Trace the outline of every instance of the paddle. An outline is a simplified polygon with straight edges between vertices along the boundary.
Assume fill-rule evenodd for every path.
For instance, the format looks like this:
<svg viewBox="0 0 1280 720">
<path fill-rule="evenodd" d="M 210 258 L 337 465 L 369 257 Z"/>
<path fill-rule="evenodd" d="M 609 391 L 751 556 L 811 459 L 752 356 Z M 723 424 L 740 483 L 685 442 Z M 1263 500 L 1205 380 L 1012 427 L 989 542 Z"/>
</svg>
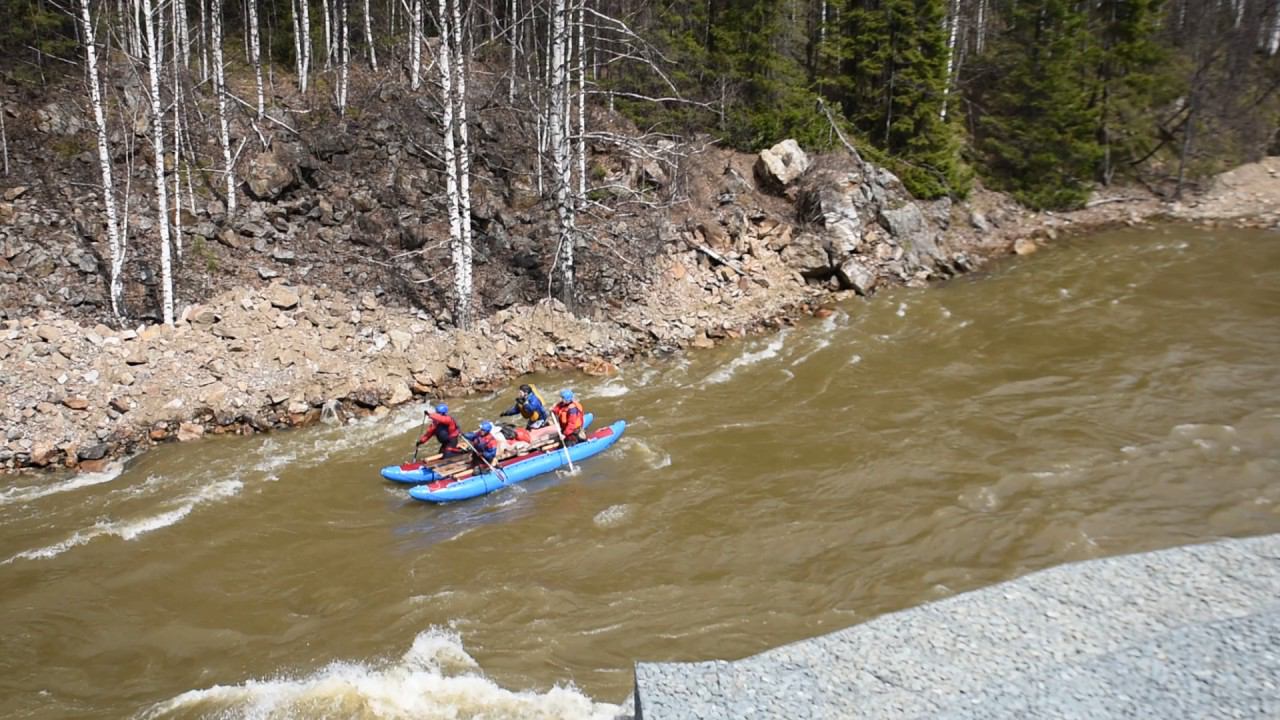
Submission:
<svg viewBox="0 0 1280 720">
<path fill-rule="evenodd" d="M 459 435 L 459 441 L 463 443 L 497 475 L 505 485 L 507 478 L 504 472 L 498 468 L 486 458 L 467 440 L 465 436 Z"/>
<path fill-rule="evenodd" d="M 422 434 L 425 431 L 426 425 L 429 415 L 429 411 L 424 411 L 423 424 L 418 433 L 420 439 Z M 421 443 L 416 441 L 413 456 L 413 461 L 417 463 L 417 456 Z"/>
<path fill-rule="evenodd" d="M 562 431 L 558 416 L 553 412 L 548 414 L 552 420 L 559 438 L 564 455 L 570 469 L 570 473 L 576 475 L 576 470 L 568 451 L 566 439 Z"/>
</svg>

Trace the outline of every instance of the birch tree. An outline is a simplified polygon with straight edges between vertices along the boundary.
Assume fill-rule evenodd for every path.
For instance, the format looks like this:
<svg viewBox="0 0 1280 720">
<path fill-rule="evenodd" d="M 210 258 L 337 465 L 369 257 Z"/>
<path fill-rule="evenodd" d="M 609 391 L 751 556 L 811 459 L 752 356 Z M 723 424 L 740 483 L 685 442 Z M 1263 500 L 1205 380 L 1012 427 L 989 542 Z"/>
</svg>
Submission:
<svg viewBox="0 0 1280 720">
<path fill-rule="evenodd" d="M 376 51 L 372 27 L 370 8 L 370 0 L 364 0 L 363 13 L 365 39 L 368 46 L 369 60 L 372 70 L 377 72 L 377 64 Z"/>
<path fill-rule="evenodd" d="M 442 90 L 443 151 L 446 177 L 451 255 L 454 268 L 454 288 L 455 294 L 454 317 L 456 325 L 463 329 L 469 328 L 472 311 L 472 258 L 469 198 L 464 202 L 463 188 L 469 188 L 469 180 L 465 178 L 463 168 L 469 168 L 469 160 L 460 160 L 459 153 L 466 153 L 466 133 L 459 127 L 465 120 L 465 109 L 455 118 L 455 106 L 465 105 L 465 97 L 459 98 L 459 86 L 465 89 L 465 81 L 456 82 L 454 64 L 463 59 L 462 52 L 453 52 L 453 43 L 461 43 L 460 25 L 457 21 L 456 0 L 452 14 L 447 0 L 438 0 L 438 23 L 440 34 L 440 49 L 436 58 Z"/>
<path fill-rule="evenodd" d="M 330 0 L 321 0 L 324 17 L 325 43 L 325 60 L 324 67 L 326 71 L 331 67 L 335 52 L 334 47 L 334 40 L 333 25 L 331 14 Z"/>
<path fill-rule="evenodd" d="M 225 75 L 225 68 L 222 49 L 222 0 L 212 0 L 211 40 L 213 59 L 214 90 L 218 112 L 219 128 L 219 138 L 224 160 L 224 173 L 226 192 L 226 207 L 228 216 L 234 215 L 236 208 L 235 180 L 232 155 L 230 147 L 229 126 L 227 112 L 227 89 Z"/>
<path fill-rule="evenodd" d="M 265 112 L 264 87 L 262 74 L 257 7 L 257 0 L 247 0 L 248 14 L 247 23 L 248 27 L 246 41 L 249 46 L 250 60 L 254 68 L 257 97 L 257 119 L 263 119 Z"/>
<path fill-rule="evenodd" d="M 338 53 L 339 69 L 335 92 L 335 96 L 339 109 L 339 114 L 345 116 L 347 102 L 348 74 L 350 54 L 349 49 L 348 0 L 336 0 L 335 12 L 339 35 Z"/>
<path fill-rule="evenodd" d="M 298 73 L 299 90 L 302 94 L 306 94 L 309 82 L 309 72 L 311 60 L 311 48 L 312 44 L 310 31 L 309 5 L 311 0 L 294 0 L 300 13 L 300 22 L 295 14 L 295 19 L 301 30 L 299 42 Z M 294 36 L 298 36 L 297 29 Z"/>
<path fill-rule="evenodd" d="M 409 39 L 410 49 L 410 88 L 415 91 L 419 89 L 420 85 L 422 39 L 423 19 L 423 0 L 413 0 L 411 11 Z"/>
<path fill-rule="evenodd" d="M 167 191 L 164 176 L 164 128 L 159 76 L 162 51 L 159 45 L 151 0 L 141 0 L 144 19 L 151 115 L 151 136 L 153 147 L 156 198 L 158 207 L 158 225 L 161 247 L 162 310 L 164 323 L 172 326 L 174 309 L 173 286 Z"/>
<path fill-rule="evenodd" d="M 570 196 L 571 177 L 570 152 L 570 140 L 567 125 L 569 107 L 568 37 L 566 0 L 551 0 L 550 51 L 550 98 L 547 124 L 553 169 L 552 176 L 554 199 L 559 227 L 555 257 L 560 269 L 562 300 L 570 306 L 574 293 L 574 262 L 575 218 Z"/>
<path fill-rule="evenodd" d="M 90 12 L 90 0 L 80 0 L 79 6 L 83 40 L 86 50 L 86 68 L 95 123 L 99 165 L 107 227 L 107 238 L 111 265 L 108 292 L 113 315 L 119 320 L 124 320 L 122 297 L 122 275 L 125 251 L 125 244 L 119 228 L 108 140 L 106 117 L 99 76 L 94 28 Z"/>
</svg>

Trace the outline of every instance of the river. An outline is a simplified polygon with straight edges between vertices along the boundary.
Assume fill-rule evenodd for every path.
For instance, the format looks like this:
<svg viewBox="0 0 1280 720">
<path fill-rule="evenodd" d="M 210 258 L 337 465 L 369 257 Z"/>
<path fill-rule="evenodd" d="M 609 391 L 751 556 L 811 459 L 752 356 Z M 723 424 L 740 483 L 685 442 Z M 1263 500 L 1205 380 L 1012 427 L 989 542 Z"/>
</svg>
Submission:
<svg viewBox="0 0 1280 720">
<path fill-rule="evenodd" d="M 611 718 L 631 688 L 633 661 L 731 659 L 1060 563 L 1215 539 L 1280 532 L 1280 237 L 1273 233 L 1161 227 L 1082 238 L 931 289 L 894 289 L 836 305 L 833 314 L 772 335 L 627 365 L 611 379 L 562 375 L 533 378 L 549 392 L 571 384 L 602 423 L 625 417 L 631 424 L 618 444 L 570 474 L 544 476 L 475 501 L 443 506 L 418 503 L 376 474 L 380 466 L 404 460 L 420 427 L 420 405 L 381 419 L 247 438 L 215 438 L 157 449 L 103 475 L 14 477 L 0 492 L 0 714 L 6 718 L 197 717 Z M 507 393 L 449 401 L 470 428 L 511 404 Z"/>
</svg>

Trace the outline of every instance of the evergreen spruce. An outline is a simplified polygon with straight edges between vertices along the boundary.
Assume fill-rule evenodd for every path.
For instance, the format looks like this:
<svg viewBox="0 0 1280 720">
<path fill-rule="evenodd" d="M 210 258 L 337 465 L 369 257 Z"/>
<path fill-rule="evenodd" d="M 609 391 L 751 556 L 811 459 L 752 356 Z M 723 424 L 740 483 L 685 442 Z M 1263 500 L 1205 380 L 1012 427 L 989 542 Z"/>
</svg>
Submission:
<svg viewBox="0 0 1280 720">
<path fill-rule="evenodd" d="M 978 144 L 995 184 L 1009 190 L 1024 203 L 1037 208 L 1063 208 L 1081 205 L 1088 195 L 1090 181 L 1103 153 L 1097 138 L 1100 111 L 1092 100 L 1096 81 L 1090 65 L 1090 45 L 1084 15 L 1065 0 L 1012 0 L 1004 9 L 1009 25 L 987 55 L 985 72 L 990 86 L 974 91 L 983 112 L 979 122 Z"/>
<path fill-rule="evenodd" d="M 971 175 L 960 159 L 958 130 L 940 117 L 947 85 L 947 34 L 944 24 L 945 0 L 849 0 L 843 5 L 841 36 L 832 49 L 838 59 L 839 75 L 822 83 L 826 91 L 841 102 L 843 110 L 864 138 L 893 158 L 894 168 L 914 195 L 927 198 L 966 194 Z"/>
</svg>

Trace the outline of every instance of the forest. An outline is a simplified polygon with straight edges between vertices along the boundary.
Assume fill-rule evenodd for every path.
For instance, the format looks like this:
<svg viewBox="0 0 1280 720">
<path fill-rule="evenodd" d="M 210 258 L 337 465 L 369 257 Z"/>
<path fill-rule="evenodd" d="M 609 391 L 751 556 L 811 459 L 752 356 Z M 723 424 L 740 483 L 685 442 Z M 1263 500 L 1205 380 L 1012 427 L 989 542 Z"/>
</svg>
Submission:
<svg viewBox="0 0 1280 720">
<path fill-rule="evenodd" d="M 1280 0 L 739 0 L 712 0 L 694 4 L 656 0 L 10 0 L 0 7 L 0 66 L 5 82 L 37 91 L 71 79 L 83 87 L 87 131 L 93 138 L 112 315 L 124 317 L 122 275 L 129 239 L 131 180 L 145 170 L 154 218 L 145 237 L 158 258 L 163 322 L 173 323 L 172 256 L 182 253 L 183 209 L 212 194 L 231 217 L 243 192 L 236 172 L 247 147 L 268 147 L 274 134 L 296 132 L 299 124 L 341 123 L 362 113 L 362 97 L 351 95 L 352 77 L 375 89 L 394 86 L 422 98 L 423 120 L 437 127 L 438 145 L 423 150 L 443 173 L 438 202 L 447 222 L 455 322 L 465 328 L 472 320 L 474 127 L 481 112 L 497 107 L 533 126 L 537 192 L 553 211 L 555 285 L 566 299 L 573 298 L 577 219 L 605 194 L 586 144 L 613 131 L 592 125 L 593 109 L 626 118 L 634 135 L 669 143 L 708 142 L 753 152 L 789 137 L 816 151 L 846 145 L 894 171 L 917 198 L 964 198 L 976 178 L 1037 210 L 1079 207 L 1097 185 L 1138 182 L 1160 196 L 1175 198 L 1200 177 L 1280 150 Z M 145 98 L 132 98 L 113 77 L 132 75 Z M 9 139 L 3 140 L 6 175 L 9 171 Z"/>
</svg>

